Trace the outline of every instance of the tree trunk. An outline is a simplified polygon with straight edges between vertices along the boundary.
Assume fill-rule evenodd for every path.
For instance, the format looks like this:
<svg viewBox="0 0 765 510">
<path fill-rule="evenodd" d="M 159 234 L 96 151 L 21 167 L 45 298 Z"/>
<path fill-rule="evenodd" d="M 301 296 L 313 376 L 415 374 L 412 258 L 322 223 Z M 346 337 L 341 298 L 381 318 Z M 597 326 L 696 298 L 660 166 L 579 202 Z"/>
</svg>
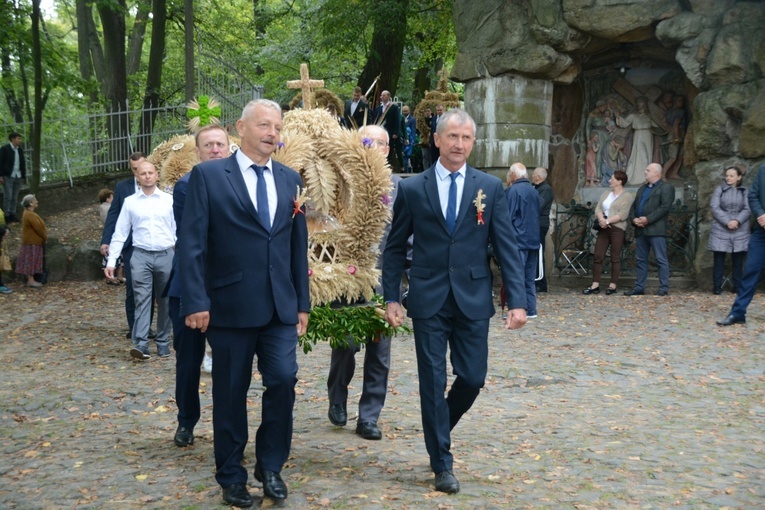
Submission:
<svg viewBox="0 0 765 510">
<path fill-rule="evenodd" d="M 406 37 L 407 23 L 407 13 L 409 0 L 388 0 L 377 3 L 373 15 L 374 29 L 368 58 L 357 84 L 363 88 L 368 87 L 379 74 L 378 91 L 387 90 L 394 96 L 397 88 Z M 369 99 L 376 104 L 377 97 Z"/>
<path fill-rule="evenodd" d="M 41 164 L 41 133 L 43 104 L 42 91 L 42 62 L 40 32 L 40 0 L 33 0 L 32 5 L 32 55 L 34 71 L 34 116 L 32 134 L 32 166 L 31 170 L 28 174 L 27 182 L 32 192 L 37 193 L 39 189 Z"/>
<path fill-rule="evenodd" d="M 184 0 L 184 24 L 185 36 L 184 43 L 185 65 L 185 100 L 188 104 L 195 96 L 195 62 L 194 39 L 194 4 L 193 0 Z"/>
<path fill-rule="evenodd" d="M 112 113 L 108 126 L 110 145 L 110 157 L 111 161 L 127 164 L 130 154 L 133 150 L 133 145 L 130 139 L 129 117 L 127 111 L 127 83 L 125 49 L 125 39 L 126 31 L 124 14 L 126 10 L 125 0 L 115 0 L 108 3 L 98 3 L 97 8 L 102 22 L 104 46 L 104 62 L 108 66 L 102 79 L 103 87 L 103 93 L 107 101 L 107 111 Z"/>
<path fill-rule="evenodd" d="M 146 1 L 136 3 L 138 8 L 134 22 L 133 29 L 130 35 L 128 45 L 126 71 L 128 77 L 139 71 L 143 45 L 145 37 L 146 27 L 151 9 L 151 4 Z"/>
<path fill-rule="evenodd" d="M 153 0 L 152 9 L 153 13 L 151 43 L 147 76 L 147 81 L 142 113 L 140 134 L 137 145 L 137 150 L 149 155 L 152 147 L 151 138 L 153 127 L 157 114 L 157 109 L 160 105 L 160 93 L 163 62 L 165 47 L 165 32 L 167 12 L 166 7 L 166 0 Z"/>
</svg>

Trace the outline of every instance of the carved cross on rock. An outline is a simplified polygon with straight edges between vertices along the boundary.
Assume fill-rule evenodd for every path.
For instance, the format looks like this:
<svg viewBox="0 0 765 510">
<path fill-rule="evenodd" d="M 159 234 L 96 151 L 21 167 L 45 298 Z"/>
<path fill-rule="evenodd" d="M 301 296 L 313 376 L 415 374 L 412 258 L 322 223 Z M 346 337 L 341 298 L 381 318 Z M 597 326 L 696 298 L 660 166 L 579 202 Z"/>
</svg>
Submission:
<svg viewBox="0 0 765 510">
<path fill-rule="evenodd" d="M 309 110 L 313 108 L 313 96 L 312 89 L 315 88 L 324 86 L 324 80 L 311 80 L 309 77 L 309 73 L 307 64 L 303 63 L 300 66 L 300 72 L 301 80 L 296 80 L 288 81 L 286 86 L 290 89 L 301 89 L 302 94 L 303 110 Z"/>
</svg>

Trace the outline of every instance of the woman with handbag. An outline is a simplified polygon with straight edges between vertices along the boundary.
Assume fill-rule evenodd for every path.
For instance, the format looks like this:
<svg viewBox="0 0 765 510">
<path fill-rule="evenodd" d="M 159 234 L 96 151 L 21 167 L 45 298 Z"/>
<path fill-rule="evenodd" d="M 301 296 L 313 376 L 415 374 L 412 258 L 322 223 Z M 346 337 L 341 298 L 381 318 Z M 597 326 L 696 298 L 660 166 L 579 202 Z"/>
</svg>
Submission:
<svg viewBox="0 0 765 510">
<path fill-rule="evenodd" d="M 38 202 L 35 196 L 31 194 L 25 196 L 22 200 L 22 205 L 25 209 L 22 218 L 22 243 L 16 265 L 16 273 L 26 275 L 28 287 L 40 288 L 42 284 L 34 279 L 34 274 L 43 272 L 44 258 L 44 244 L 47 239 L 47 229 L 45 223 L 34 211 L 38 207 Z"/>
<path fill-rule="evenodd" d="M 593 280 L 591 286 L 581 292 L 586 295 L 600 293 L 599 289 L 604 257 L 610 245 L 611 251 L 611 278 L 606 294 L 610 295 L 616 292 L 621 266 L 621 251 L 624 240 L 630 208 L 634 197 L 628 192 L 623 190 L 628 181 L 627 173 L 618 169 L 609 180 L 610 190 L 603 193 L 595 209 L 596 222 L 593 228 L 598 231 L 595 245 L 593 269 Z"/>
<path fill-rule="evenodd" d="M 713 218 L 708 244 L 708 249 L 714 253 L 713 276 L 713 294 L 721 294 L 722 286 L 726 254 L 730 252 L 732 260 L 732 292 L 736 293 L 742 276 L 743 263 L 748 247 L 750 232 L 749 220 L 751 212 L 749 207 L 746 188 L 741 185 L 743 178 L 743 172 L 741 168 L 733 166 L 725 169 L 724 176 L 724 182 L 715 189 L 710 200 L 710 208 Z"/>
</svg>

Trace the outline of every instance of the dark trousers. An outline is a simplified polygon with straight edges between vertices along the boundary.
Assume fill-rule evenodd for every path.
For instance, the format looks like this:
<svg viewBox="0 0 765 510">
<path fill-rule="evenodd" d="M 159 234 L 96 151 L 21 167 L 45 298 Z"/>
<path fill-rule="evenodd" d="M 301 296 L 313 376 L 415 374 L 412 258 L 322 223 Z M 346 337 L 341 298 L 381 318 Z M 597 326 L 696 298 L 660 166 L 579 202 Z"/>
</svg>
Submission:
<svg viewBox="0 0 765 510">
<path fill-rule="evenodd" d="M 537 315 L 536 298 L 536 283 L 535 279 L 538 268 L 538 249 L 531 250 L 527 249 L 518 249 L 524 269 L 524 279 L 526 298 L 526 311 L 527 315 Z"/>
<path fill-rule="evenodd" d="M 593 272 L 593 283 L 600 283 L 605 256 L 610 244 L 611 252 L 611 274 L 610 283 L 617 286 L 620 274 L 621 264 L 621 253 L 623 244 L 625 237 L 625 231 L 619 228 L 611 226 L 611 227 L 598 231 L 594 253 Z"/>
<path fill-rule="evenodd" d="M 765 267 L 765 229 L 755 226 L 749 241 L 746 263 L 742 279 L 738 288 L 738 293 L 729 315 L 731 315 L 737 318 L 745 318 L 747 307 L 753 298 L 763 270 Z"/>
<path fill-rule="evenodd" d="M 206 334 L 213 351 L 213 413 L 214 451 L 216 466 L 216 479 L 223 489 L 235 483 L 247 483 L 247 471 L 241 464 L 245 447 L 248 441 L 247 396 L 251 381 L 254 356 L 257 355 L 257 367 L 262 377 L 263 392 L 262 397 L 261 422 L 256 434 L 255 457 L 262 469 L 279 473 L 289 454 L 293 428 L 293 413 L 298 366 L 296 359 L 297 331 L 295 325 L 284 325 L 273 319 L 268 325 L 256 328 L 232 328 L 210 327 Z"/>
<path fill-rule="evenodd" d="M 175 397 L 178 410 L 177 418 L 179 426 L 193 429 L 200 419 L 200 401 L 199 394 L 200 368 L 205 350 L 205 334 L 196 329 L 187 328 L 185 324 L 185 316 L 180 315 L 180 298 L 169 297 L 169 312 L 173 327 L 173 345 L 176 355 L 176 376 Z"/>
<path fill-rule="evenodd" d="M 735 292 L 739 288 L 743 272 L 743 264 L 746 257 L 746 252 L 731 252 L 732 272 L 732 284 Z M 713 267 L 713 289 L 722 289 L 722 285 L 724 276 L 725 259 L 727 254 L 726 252 L 714 252 L 713 258 L 714 262 Z"/>
<path fill-rule="evenodd" d="M 377 423 L 386 398 L 390 361 L 391 337 L 382 336 L 379 342 L 370 341 L 365 346 L 365 353 L 363 371 L 363 386 L 362 393 L 359 403 L 359 422 L 370 422 Z M 327 384 L 330 405 L 339 404 L 346 405 L 348 392 L 348 386 L 354 375 L 356 365 L 355 354 L 361 349 L 360 345 L 349 339 L 350 346 L 345 349 L 332 349 L 331 361 Z"/>
<path fill-rule="evenodd" d="M 458 422 L 464 413 L 468 411 L 484 386 L 487 369 L 489 320 L 471 320 L 462 314 L 450 290 L 443 308 L 434 316 L 427 319 L 413 319 L 418 369 L 422 420 L 426 446 L 430 459 L 431 467 L 434 473 L 453 469 L 453 457 L 450 451 L 450 432 Z M 447 345 L 450 350 L 450 361 L 456 378 L 446 397 L 447 372 L 446 359 Z"/>
</svg>

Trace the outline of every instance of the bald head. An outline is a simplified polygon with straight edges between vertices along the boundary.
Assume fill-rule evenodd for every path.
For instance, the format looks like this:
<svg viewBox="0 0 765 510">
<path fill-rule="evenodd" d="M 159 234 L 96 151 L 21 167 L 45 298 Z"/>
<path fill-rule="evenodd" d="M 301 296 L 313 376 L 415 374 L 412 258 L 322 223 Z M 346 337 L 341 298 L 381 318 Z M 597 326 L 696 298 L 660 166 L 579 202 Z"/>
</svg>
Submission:
<svg viewBox="0 0 765 510">
<path fill-rule="evenodd" d="M 534 169 L 532 176 L 532 182 L 536 185 L 540 184 L 547 179 L 548 173 L 546 169 L 542 167 L 538 167 Z"/>
<path fill-rule="evenodd" d="M 389 136 L 387 131 L 379 125 L 367 125 L 360 128 L 359 132 L 362 136 L 370 139 L 377 150 L 387 157 L 390 148 L 389 145 Z"/>
<path fill-rule="evenodd" d="M 652 163 L 647 166 L 645 173 L 645 177 L 647 181 L 651 184 L 653 184 L 657 182 L 661 179 L 662 175 L 662 166 L 656 163 Z"/>
</svg>

